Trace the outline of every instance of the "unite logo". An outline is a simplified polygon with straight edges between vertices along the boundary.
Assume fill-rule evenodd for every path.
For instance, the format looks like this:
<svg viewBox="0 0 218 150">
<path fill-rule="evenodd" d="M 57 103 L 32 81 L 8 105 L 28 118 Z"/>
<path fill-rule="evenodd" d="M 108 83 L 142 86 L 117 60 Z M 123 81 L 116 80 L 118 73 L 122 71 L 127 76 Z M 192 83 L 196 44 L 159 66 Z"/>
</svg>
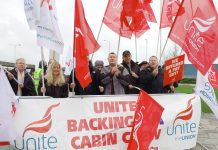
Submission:
<svg viewBox="0 0 218 150">
<path fill-rule="evenodd" d="M 166 10 L 167 17 L 170 23 L 173 23 L 173 16 L 174 18 L 176 14 L 180 5 L 180 4 L 179 0 L 169 0 L 167 4 L 167 12 Z"/>
<path fill-rule="evenodd" d="M 138 150 L 139 150 L 140 146 L 139 144 L 138 133 L 139 135 L 138 131 L 140 126 L 141 126 L 143 118 L 144 118 L 144 116 L 142 112 L 142 110 L 145 110 L 145 108 L 146 107 L 142 106 L 136 116 L 135 121 L 135 127 L 133 133 L 133 140 L 137 143 L 135 143 L 137 146 L 136 145 L 137 149 Z"/>
<path fill-rule="evenodd" d="M 51 127 L 52 123 L 51 113 L 52 109 L 59 106 L 61 104 L 59 103 L 57 104 L 51 105 L 47 110 L 42 119 L 35 121 L 31 123 L 26 126 L 24 131 L 23 134 L 23 138 L 25 134 L 28 131 L 34 131 L 40 133 L 45 133 L 49 131 Z M 43 125 L 44 124 L 46 125 Z"/>
<path fill-rule="evenodd" d="M 175 136 L 175 140 L 189 140 L 195 138 L 196 138 L 196 133 L 197 127 L 196 123 L 192 122 L 190 122 L 190 120 L 192 117 L 193 113 L 192 100 L 196 98 L 194 97 L 190 99 L 189 99 L 187 103 L 187 107 L 182 111 L 177 114 L 174 120 L 173 125 L 167 127 L 167 135 L 171 136 Z M 178 122 L 178 120 L 183 120 L 180 122 Z"/>
<path fill-rule="evenodd" d="M 48 136 L 43 134 L 36 137 L 27 136 L 27 137 L 25 136 L 27 132 L 33 131 L 34 132 L 41 133 L 45 133 L 49 131 L 51 129 L 52 125 L 52 117 L 51 112 L 52 110 L 60 105 L 60 103 L 56 103 L 58 104 L 51 105 L 51 106 L 47 108 L 47 110 L 44 115 L 42 119 L 35 121 L 31 123 L 26 126 L 22 136 L 22 141 L 16 140 L 14 142 L 15 148 L 22 150 L 26 150 L 33 149 L 37 150 L 42 149 L 55 149 L 57 146 L 57 138 L 53 136 Z"/>
<path fill-rule="evenodd" d="M 209 19 L 202 19 L 202 16 L 204 16 L 200 9 L 197 9 L 195 15 L 195 16 L 188 24 L 186 19 L 184 26 L 184 28 L 187 32 L 186 39 L 185 37 L 186 44 L 191 50 L 195 50 L 195 52 L 199 52 L 202 48 L 208 48 L 204 46 L 209 44 L 206 43 L 211 43 L 215 41 L 215 34 L 213 30 L 209 30 L 213 27 L 212 26 L 216 20 L 216 17 L 214 16 L 210 17 L 206 17 Z"/>
</svg>

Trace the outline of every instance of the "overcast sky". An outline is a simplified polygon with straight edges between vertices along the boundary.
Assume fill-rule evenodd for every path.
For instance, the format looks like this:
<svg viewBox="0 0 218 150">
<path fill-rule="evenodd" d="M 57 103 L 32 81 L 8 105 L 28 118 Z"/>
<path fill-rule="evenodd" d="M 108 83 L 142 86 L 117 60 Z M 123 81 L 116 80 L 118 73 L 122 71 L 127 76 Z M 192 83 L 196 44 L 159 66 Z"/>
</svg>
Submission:
<svg viewBox="0 0 218 150">
<path fill-rule="evenodd" d="M 15 58 L 24 57 L 29 64 L 37 64 L 41 58 L 40 51 L 40 47 L 36 45 L 36 35 L 35 31 L 30 31 L 25 16 L 23 4 L 23 0 L 0 0 L 1 3 L 0 8 L 0 42 L 1 40 L 0 49 L 0 61 L 15 62 Z M 74 0 L 56 0 L 57 13 L 59 22 L 60 31 L 61 31 L 65 46 L 63 56 L 62 54 L 60 62 L 64 64 L 66 52 L 72 46 L 74 9 L 73 11 Z M 137 61 L 141 62 L 142 60 L 146 60 L 152 55 L 156 55 L 157 44 L 158 34 L 158 24 L 148 23 L 151 29 L 141 36 L 137 41 Z M 92 30 L 95 37 L 97 37 L 101 24 L 102 20 L 107 4 L 108 0 L 82 0 L 86 14 L 86 18 Z M 101 59 L 105 61 L 107 60 L 107 55 L 109 51 L 109 44 L 110 46 L 110 51 L 113 51 L 117 53 L 118 41 L 119 36 L 109 29 L 107 26 L 103 25 L 101 30 L 100 35 L 98 42 L 100 43 L 101 47 L 98 52 L 94 56 L 93 60 Z M 121 54 L 126 48 L 132 52 L 133 60 L 136 60 L 135 41 L 134 37 L 131 39 L 121 38 L 120 44 L 119 61 L 121 63 Z M 152 6 L 154 9 L 157 20 L 159 20 L 160 8 L 159 0 L 153 0 Z M 162 29 L 162 47 L 166 40 L 168 33 L 169 29 Z M 173 49 L 174 45 L 169 41 L 169 49 Z M 48 50 L 45 50 L 46 61 L 48 59 Z M 218 0 L 213 0 L 217 8 Z M 146 46 L 146 40 L 148 41 L 148 45 Z M 167 56 L 167 49 L 165 53 Z M 146 47 L 149 49 L 146 51 Z M 159 52 L 158 55 L 159 58 Z"/>
</svg>

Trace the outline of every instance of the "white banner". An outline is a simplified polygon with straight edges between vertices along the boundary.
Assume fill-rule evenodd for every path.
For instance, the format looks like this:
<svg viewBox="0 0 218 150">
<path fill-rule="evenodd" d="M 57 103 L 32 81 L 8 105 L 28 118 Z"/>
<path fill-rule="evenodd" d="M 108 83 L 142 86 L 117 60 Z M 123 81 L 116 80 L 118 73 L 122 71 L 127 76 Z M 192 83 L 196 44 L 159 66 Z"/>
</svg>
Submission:
<svg viewBox="0 0 218 150">
<path fill-rule="evenodd" d="M 21 99 L 17 111 L 15 118 L 15 127 L 20 136 L 13 143 L 16 148 L 21 149 L 49 149 L 66 150 L 75 149 L 108 150 L 123 150 L 127 149 L 128 142 L 131 129 L 131 123 L 133 118 L 137 96 L 102 96 L 78 98 L 56 99 Z M 197 138 L 201 111 L 200 101 L 199 98 L 192 94 L 177 94 L 173 95 L 167 95 L 151 96 L 156 100 L 165 108 L 155 138 L 152 143 L 150 149 L 161 150 L 189 149 L 195 146 Z"/>
<path fill-rule="evenodd" d="M 40 11 L 40 23 L 37 27 L 37 43 L 38 45 L 49 49 L 54 50 L 59 53 L 62 53 L 63 51 L 64 45 L 62 37 L 58 26 L 57 17 L 56 11 L 55 0 L 48 0 L 50 1 L 44 0 Z"/>
<path fill-rule="evenodd" d="M 14 104 L 15 99 L 15 95 L 6 76 L 4 71 L 1 65 L 0 66 L 0 141 L 10 141 L 14 139 L 15 139 L 15 135 L 12 125 L 13 127 L 13 122 L 12 105 L 12 101 Z"/>
<path fill-rule="evenodd" d="M 38 23 L 39 25 L 40 19 L 40 1 L 38 0 L 24 0 L 24 9 L 27 21 L 30 29 L 32 30 L 36 30 Z"/>
<path fill-rule="evenodd" d="M 202 75 L 198 70 L 197 74 L 196 89 L 196 94 L 198 94 L 210 108 L 213 112 L 215 114 L 217 121 L 218 119 L 218 105 L 215 92 L 213 88 L 208 79 L 208 72 L 210 72 L 211 71 L 211 67 L 209 70 L 205 75 Z"/>
<path fill-rule="evenodd" d="M 64 74 L 66 75 L 70 75 L 72 70 L 74 66 L 74 62 L 72 61 L 74 61 L 73 54 L 73 50 L 70 46 L 69 48 L 66 56 L 65 63 L 65 70 Z"/>
<path fill-rule="evenodd" d="M 63 52 L 64 45 L 62 37 L 58 26 L 56 8 L 55 4 L 55 0 L 40 0 L 42 1 L 36 0 L 24 0 L 24 8 L 28 24 L 30 28 L 30 29 L 38 31 L 37 32 L 37 44 L 48 49 L 54 50 L 59 53 Z"/>
</svg>

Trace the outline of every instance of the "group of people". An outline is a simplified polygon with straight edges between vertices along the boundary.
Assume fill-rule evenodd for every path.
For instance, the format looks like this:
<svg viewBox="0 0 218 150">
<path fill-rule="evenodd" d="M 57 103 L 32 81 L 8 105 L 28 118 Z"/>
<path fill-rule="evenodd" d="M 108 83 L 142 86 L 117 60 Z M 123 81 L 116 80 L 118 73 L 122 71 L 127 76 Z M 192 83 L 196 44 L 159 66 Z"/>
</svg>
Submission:
<svg viewBox="0 0 218 150">
<path fill-rule="evenodd" d="M 54 60 L 50 60 L 47 68 L 46 62 L 40 62 L 39 67 L 34 73 L 35 83 L 33 78 L 26 70 L 26 66 L 25 59 L 21 58 L 17 59 L 16 63 L 16 67 L 7 73 L 8 78 L 11 85 L 16 95 L 21 96 L 32 96 L 41 95 L 50 96 L 56 98 L 61 98 L 68 97 L 69 90 L 73 91 L 77 95 L 100 95 L 135 94 L 139 94 L 139 87 L 150 94 L 161 93 L 173 93 L 177 85 L 174 84 L 166 86 L 163 86 L 163 82 L 164 74 L 163 67 L 158 65 L 158 60 L 156 56 L 152 56 L 149 58 L 149 62 L 144 61 L 138 64 L 132 60 L 132 56 L 129 50 L 125 50 L 122 55 L 123 62 L 120 64 L 117 63 L 117 56 L 114 52 L 109 53 L 108 58 L 109 65 L 105 66 L 104 65 L 103 61 L 99 60 L 95 62 L 94 67 L 91 61 L 89 61 L 89 70 L 91 75 L 92 81 L 87 87 L 83 89 L 80 85 L 79 81 L 76 78 L 75 74 L 71 73 L 69 80 L 66 81 L 61 66 L 58 62 Z M 42 74 L 42 67 L 45 70 Z"/>
</svg>

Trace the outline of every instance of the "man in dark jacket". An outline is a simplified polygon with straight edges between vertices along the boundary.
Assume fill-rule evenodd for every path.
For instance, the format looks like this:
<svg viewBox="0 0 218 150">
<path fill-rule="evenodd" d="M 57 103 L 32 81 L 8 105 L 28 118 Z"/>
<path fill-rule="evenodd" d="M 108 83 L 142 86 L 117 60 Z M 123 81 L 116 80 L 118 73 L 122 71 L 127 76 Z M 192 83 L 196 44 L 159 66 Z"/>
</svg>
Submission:
<svg viewBox="0 0 218 150">
<path fill-rule="evenodd" d="M 26 64 L 24 59 L 22 58 L 20 58 L 16 60 L 16 67 L 9 72 L 11 73 L 8 73 L 8 78 L 12 88 L 14 92 L 17 96 L 37 96 L 34 83 L 32 78 L 26 70 Z"/>
<path fill-rule="evenodd" d="M 99 82 L 97 79 L 97 74 L 90 60 L 89 63 L 89 68 L 92 80 L 92 81 L 84 90 L 81 86 L 79 82 L 76 78 L 75 73 L 74 74 L 74 84 L 72 81 L 72 71 L 69 78 L 70 91 L 71 90 L 74 88 L 75 95 L 97 95 L 99 92 L 99 88 L 98 88 L 100 83 Z"/>
<path fill-rule="evenodd" d="M 158 60 L 156 56 L 151 56 L 149 59 L 149 65 L 146 69 L 141 71 L 140 74 L 140 84 L 142 85 L 142 89 L 146 91 L 146 92 L 150 94 L 161 93 L 168 93 L 168 91 L 170 87 L 168 86 L 165 87 L 163 86 L 164 72 L 163 68 L 160 66 L 158 66 Z"/>
<path fill-rule="evenodd" d="M 130 51 L 126 50 L 124 51 L 122 56 L 123 60 L 122 64 L 124 68 L 126 68 L 129 74 L 128 79 L 128 81 L 131 86 L 128 86 L 127 90 L 126 88 L 126 93 L 129 94 L 138 94 L 139 92 L 139 90 L 132 87 L 134 86 L 138 86 L 139 82 L 139 77 L 140 69 L 137 63 L 135 63 L 132 59 L 132 57 Z"/>
</svg>

